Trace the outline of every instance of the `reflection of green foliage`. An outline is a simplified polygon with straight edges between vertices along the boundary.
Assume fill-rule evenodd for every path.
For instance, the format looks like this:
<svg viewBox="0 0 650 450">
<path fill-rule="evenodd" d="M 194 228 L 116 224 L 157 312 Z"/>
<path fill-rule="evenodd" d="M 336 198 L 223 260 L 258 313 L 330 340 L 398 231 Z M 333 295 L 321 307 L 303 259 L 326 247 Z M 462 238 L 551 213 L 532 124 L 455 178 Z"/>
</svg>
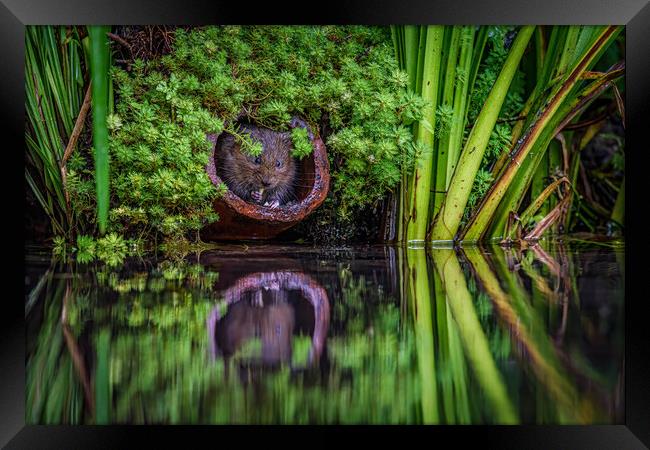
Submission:
<svg viewBox="0 0 650 450">
<path fill-rule="evenodd" d="M 150 272 L 134 272 L 125 278 L 120 278 L 119 274 L 109 269 L 97 271 L 96 275 L 98 283 L 122 294 L 133 292 L 148 294 L 157 294 L 171 288 L 186 288 L 198 293 L 209 294 L 213 285 L 218 279 L 218 273 L 206 269 L 201 264 L 189 264 L 186 260 L 176 261 L 165 260 L 159 263 L 156 269 Z"/>
<path fill-rule="evenodd" d="M 200 273 L 192 266 L 185 264 L 173 264 L 167 263 L 152 274 L 136 273 L 126 278 L 121 278 L 115 273 L 105 274 L 97 281 L 120 294 L 119 301 L 111 308 L 115 322 L 133 327 L 150 326 L 160 330 L 169 330 L 175 327 L 193 328 L 192 334 L 202 335 L 205 317 L 212 307 L 210 289 L 217 276 L 216 272 L 204 271 L 202 267 Z M 172 272 L 174 277 L 168 277 Z"/>
<path fill-rule="evenodd" d="M 364 301 L 367 297 L 367 290 L 365 278 L 362 276 L 357 278 L 353 277 L 349 270 L 343 269 L 339 271 L 342 291 L 342 298 L 344 301 L 336 304 L 336 312 L 342 313 L 342 319 L 346 321 L 349 331 L 354 332 L 363 333 L 366 328 L 365 316 L 363 313 L 366 305 Z"/>
<path fill-rule="evenodd" d="M 260 358 L 262 353 L 262 340 L 258 337 L 254 337 L 244 342 L 242 346 L 238 349 L 236 353 L 236 357 L 244 359 L 251 359 Z"/>
<path fill-rule="evenodd" d="M 203 265 L 197 264 L 190 265 L 185 260 L 177 261 L 172 261 L 168 260 L 160 263 L 157 269 L 162 272 L 164 280 L 186 281 L 189 286 L 204 289 L 210 289 L 213 284 L 218 280 L 218 272 L 206 271 Z"/>
<path fill-rule="evenodd" d="M 97 329 L 104 329 L 107 320 L 121 331 L 113 334 L 109 354 L 110 388 L 114 394 L 110 415 L 113 420 L 137 423 L 153 422 L 176 423 L 320 423 L 333 421 L 343 423 L 405 423 L 417 421 L 418 382 L 414 377 L 414 349 L 410 330 L 399 336 L 399 311 L 394 303 L 383 300 L 368 318 L 369 330 L 351 323 L 352 330 L 328 340 L 329 356 L 333 369 L 323 385 L 308 386 L 290 376 L 287 368 L 274 373 L 266 373 L 260 381 L 269 399 L 262 405 L 256 404 L 254 398 L 246 396 L 235 375 L 225 381 L 223 361 L 209 362 L 205 323 L 208 314 L 215 305 L 208 280 L 214 281 L 216 274 L 200 266 L 166 262 L 149 274 L 136 273 L 124 278 L 106 268 L 98 281 L 120 294 L 115 304 L 74 311 L 87 322 L 93 321 Z M 362 307 L 372 288 L 364 278 L 346 275 L 346 296 L 341 303 Z M 299 335 L 292 339 L 293 367 L 305 367 L 311 346 L 311 336 Z M 238 360 L 259 355 L 260 338 L 252 340 L 238 351 Z M 149 289 L 155 279 L 164 282 L 163 289 L 155 293 Z M 346 379 L 347 372 L 353 374 L 351 380 Z M 396 394 L 403 400 L 395 404 Z"/>
<path fill-rule="evenodd" d="M 477 312 L 482 323 L 487 322 L 490 317 L 492 313 L 492 306 L 491 302 L 489 298 L 486 294 L 482 293 L 478 293 L 476 298 L 476 302 Z"/>
<path fill-rule="evenodd" d="M 496 360 L 505 360 L 509 358 L 511 354 L 511 342 L 509 334 L 500 328 L 496 327 L 490 335 L 489 346 L 490 344 L 490 349 Z"/>
<path fill-rule="evenodd" d="M 308 363 L 308 358 L 310 350 L 312 346 L 312 341 L 311 337 L 303 335 L 298 336 L 294 336 L 292 343 L 292 367 L 306 367 Z"/>
<path fill-rule="evenodd" d="M 165 261 L 160 264 L 159 268 L 162 272 L 163 278 L 166 280 L 178 280 L 180 281 L 184 279 L 186 275 L 183 265 L 175 264 L 170 261 Z"/>
<path fill-rule="evenodd" d="M 80 291 L 70 298 L 67 310 L 67 322 L 71 330 L 75 336 L 79 336 L 83 330 L 91 314 L 92 302 L 90 294 L 84 290 L 78 290 Z"/>
<path fill-rule="evenodd" d="M 210 360 L 206 321 L 215 306 L 224 315 L 228 310 L 213 289 L 218 274 L 201 265 L 176 260 L 125 273 L 104 265 L 93 275 L 54 279 L 55 287 L 47 286 L 43 324 L 29 353 L 27 365 L 27 410 L 29 423 L 68 423 L 93 422 L 92 416 L 84 407 L 82 388 L 61 332 L 62 298 L 68 285 L 73 289 L 66 302 L 68 323 L 75 338 L 91 346 L 87 356 L 102 353 L 102 416 L 116 422 L 141 423 L 423 423 L 425 401 L 434 401 L 439 423 L 492 423 L 499 420 L 485 387 L 491 382 L 483 364 L 477 364 L 476 345 L 480 337 L 507 388 L 506 393 L 521 422 L 575 422 L 578 414 L 587 411 L 586 420 L 597 421 L 603 416 L 591 403 L 594 383 L 612 393 L 619 373 L 616 360 L 603 369 L 590 361 L 583 348 L 588 335 L 570 322 L 565 344 L 575 369 L 588 380 L 584 385 L 552 367 L 562 368 L 548 333 L 558 329 L 555 322 L 548 326 L 542 321 L 556 316 L 560 305 L 545 300 L 530 302 L 520 272 L 508 271 L 501 251 L 494 252 L 495 261 L 480 270 L 497 268 L 499 284 L 475 271 L 459 271 L 458 282 L 465 278 L 472 300 L 456 304 L 436 287 L 429 298 L 421 298 L 417 304 L 401 305 L 379 289 L 373 276 L 357 274 L 342 262 L 337 268 L 337 282 L 327 284 L 328 290 L 341 289 L 330 296 L 331 318 L 327 346 L 329 370 L 305 370 L 312 337 L 298 334 L 292 338 L 292 367 L 260 373 L 246 361 L 259 356 L 261 344 L 258 336 L 242 346 L 231 363 L 227 380 L 224 362 Z M 581 404 L 558 402 L 553 390 L 570 382 L 579 397 Z M 506 303 L 513 312 L 504 314 L 504 305 L 486 296 L 486 283 L 512 293 Z M 442 279 L 418 272 L 418 281 L 438 285 Z M 433 364 L 434 377 L 423 377 L 419 366 Z M 554 277 L 549 271 L 539 271 L 541 265 L 526 262 L 544 278 Z M 98 380 L 93 357 L 88 372 Z M 479 268 L 473 254 L 467 253 L 468 262 Z M 431 323 L 429 333 L 422 333 L 421 323 Z M 419 342 L 426 335 L 432 342 Z M 585 320 L 579 313 L 574 320 Z"/>
<path fill-rule="evenodd" d="M 30 354 L 26 366 L 26 404 L 25 419 L 27 424 L 78 424 L 83 422 L 83 394 L 81 386 L 75 374 L 72 359 L 69 353 L 64 350 L 66 344 L 63 335 L 61 320 L 61 314 L 66 282 L 60 282 L 51 291 L 49 285 L 46 294 L 49 299 L 44 308 L 44 320 L 36 338 L 37 345 L 34 352 Z"/>
</svg>

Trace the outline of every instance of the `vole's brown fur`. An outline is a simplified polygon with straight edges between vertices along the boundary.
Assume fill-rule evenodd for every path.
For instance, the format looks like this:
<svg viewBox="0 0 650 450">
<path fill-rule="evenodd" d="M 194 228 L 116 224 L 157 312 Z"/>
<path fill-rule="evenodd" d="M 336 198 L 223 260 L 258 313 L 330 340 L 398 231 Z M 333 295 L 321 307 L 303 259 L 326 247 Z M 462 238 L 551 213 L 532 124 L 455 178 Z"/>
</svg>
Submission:
<svg viewBox="0 0 650 450">
<path fill-rule="evenodd" d="M 297 176 L 297 168 L 295 160 L 291 155 L 292 145 L 291 135 L 287 132 L 280 132 L 250 124 L 242 124 L 239 132 L 249 134 L 253 140 L 262 144 L 263 152 L 259 157 L 250 156 L 243 152 L 237 139 L 231 133 L 225 133 L 220 136 L 216 156 L 216 161 L 219 175 L 231 191 L 247 202 L 257 203 L 273 207 L 285 204 L 290 201 L 295 199 L 294 186 Z"/>
</svg>

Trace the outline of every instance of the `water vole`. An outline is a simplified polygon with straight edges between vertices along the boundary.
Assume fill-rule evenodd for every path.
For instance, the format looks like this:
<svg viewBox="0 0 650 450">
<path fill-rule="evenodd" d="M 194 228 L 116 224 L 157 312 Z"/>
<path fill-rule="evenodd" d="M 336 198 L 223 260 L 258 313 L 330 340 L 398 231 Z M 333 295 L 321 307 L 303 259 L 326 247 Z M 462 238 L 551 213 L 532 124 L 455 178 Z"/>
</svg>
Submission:
<svg viewBox="0 0 650 450">
<path fill-rule="evenodd" d="M 295 199 L 294 187 L 297 177 L 297 167 L 296 162 L 292 156 L 293 143 L 289 132 L 280 132 L 250 124 L 241 124 L 238 133 L 246 133 L 251 136 L 253 141 L 261 143 L 263 151 L 261 155 L 257 157 L 246 154 L 241 150 L 239 141 L 231 133 L 224 133 L 220 136 L 215 157 L 220 176 L 230 190 L 245 201 L 260 204 L 274 208 Z"/>
</svg>

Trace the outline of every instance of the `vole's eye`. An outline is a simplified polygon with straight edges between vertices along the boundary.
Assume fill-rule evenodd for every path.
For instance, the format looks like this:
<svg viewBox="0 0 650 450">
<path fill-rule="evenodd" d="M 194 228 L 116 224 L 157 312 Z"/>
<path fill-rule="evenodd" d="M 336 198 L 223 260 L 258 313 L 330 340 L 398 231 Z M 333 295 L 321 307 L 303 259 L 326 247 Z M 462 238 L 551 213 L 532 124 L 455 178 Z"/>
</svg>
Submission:
<svg viewBox="0 0 650 450">
<path fill-rule="evenodd" d="M 257 156 L 259 157 L 256 157 L 254 161 L 256 165 L 257 163 L 258 165 L 261 164 L 261 157 Z"/>
<path fill-rule="evenodd" d="M 277 160 L 275 165 L 276 165 L 277 168 L 280 168 L 282 164 L 280 160 Z"/>
</svg>

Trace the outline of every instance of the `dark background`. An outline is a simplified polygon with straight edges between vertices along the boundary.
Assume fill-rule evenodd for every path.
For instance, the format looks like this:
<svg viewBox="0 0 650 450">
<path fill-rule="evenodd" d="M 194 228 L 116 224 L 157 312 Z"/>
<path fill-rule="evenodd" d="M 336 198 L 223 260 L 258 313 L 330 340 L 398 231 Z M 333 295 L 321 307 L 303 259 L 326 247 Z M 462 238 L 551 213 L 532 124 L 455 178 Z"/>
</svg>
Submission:
<svg viewBox="0 0 650 450">
<path fill-rule="evenodd" d="M 484 448 L 515 449 L 636 449 L 650 446 L 650 335 L 647 323 L 648 286 L 641 284 L 647 276 L 647 223 L 644 218 L 650 192 L 643 171 L 648 161 L 650 120 L 650 4 L 645 0 L 545 0 L 486 0 L 479 2 L 460 0 L 441 2 L 422 0 L 293 3 L 268 2 L 258 6 L 250 2 L 143 0 L 117 0 L 100 2 L 96 0 L 0 0 L 0 83 L 1 125 L 3 201 L 0 205 L 3 226 L 4 273 L 6 280 L 1 298 L 0 357 L 0 446 L 12 441 L 6 448 L 132 448 L 140 438 L 152 446 L 155 440 L 170 443 L 176 440 L 188 447 L 188 440 L 207 439 L 210 446 L 225 445 L 223 432 L 238 431 L 236 446 L 261 434 L 235 427 L 23 427 L 25 394 L 24 315 L 24 222 L 25 213 L 24 148 L 24 24 L 35 24 L 250 24 L 376 24 L 626 24 L 626 116 L 626 172 L 626 241 L 634 244 L 626 248 L 627 283 L 626 288 L 626 426 L 420 427 L 397 428 L 363 427 L 330 428 L 301 428 L 255 427 L 254 431 L 263 433 L 267 443 L 281 444 L 295 440 L 286 432 L 327 430 L 333 444 L 349 443 L 350 431 L 366 431 L 365 435 L 385 442 L 388 432 L 403 445 L 414 445 L 418 437 L 425 439 L 425 445 L 440 446 L 442 437 L 452 438 L 454 447 L 473 439 Z M 426 436 L 400 436 L 402 431 L 424 433 Z M 313 439 L 299 439 L 302 445 L 313 446 Z"/>
</svg>

